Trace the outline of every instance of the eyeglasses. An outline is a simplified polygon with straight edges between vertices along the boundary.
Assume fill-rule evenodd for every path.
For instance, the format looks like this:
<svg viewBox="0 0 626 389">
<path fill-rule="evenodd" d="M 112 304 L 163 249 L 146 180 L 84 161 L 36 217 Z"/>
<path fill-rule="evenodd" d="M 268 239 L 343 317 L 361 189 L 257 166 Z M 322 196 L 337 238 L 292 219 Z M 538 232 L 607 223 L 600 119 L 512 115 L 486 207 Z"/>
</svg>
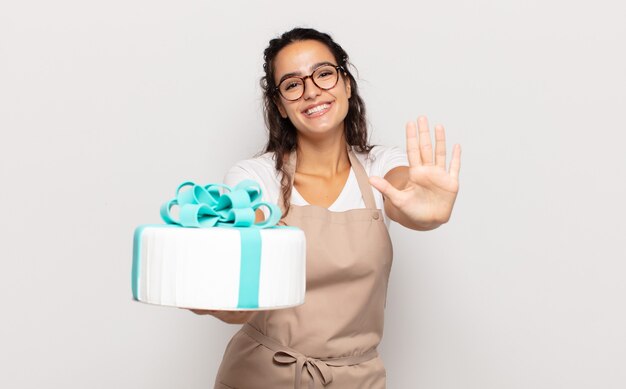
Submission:
<svg viewBox="0 0 626 389">
<path fill-rule="evenodd" d="M 324 65 L 315 69 L 310 75 L 301 77 L 297 76 L 293 76 L 285 79 L 275 88 L 283 98 L 289 101 L 294 101 L 303 96 L 305 89 L 305 81 L 308 77 L 319 88 L 323 90 L 329 90 L 336 86 L 339 78 L 339 71 L 345 72 L 344 68 L 340 66 L 330 65 Z"/>
</svg>

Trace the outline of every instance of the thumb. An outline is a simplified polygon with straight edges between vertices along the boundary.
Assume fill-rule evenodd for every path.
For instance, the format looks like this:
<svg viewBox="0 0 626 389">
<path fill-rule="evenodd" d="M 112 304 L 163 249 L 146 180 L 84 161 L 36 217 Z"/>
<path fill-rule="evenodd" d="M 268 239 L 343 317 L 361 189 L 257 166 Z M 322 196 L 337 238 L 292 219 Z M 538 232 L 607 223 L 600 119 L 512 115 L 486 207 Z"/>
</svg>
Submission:
<svg viewBox="0 0 626 389">
<path fill-rule="evenodd" d="M 402 194 L 402 192 L 398 190 L 391 184 L 383 178 L 375 176 L 371 176 L 373 177 L 369 177 L 369 183 L 373 186 L 394 204 L 398 202 Z"/>
</svg>

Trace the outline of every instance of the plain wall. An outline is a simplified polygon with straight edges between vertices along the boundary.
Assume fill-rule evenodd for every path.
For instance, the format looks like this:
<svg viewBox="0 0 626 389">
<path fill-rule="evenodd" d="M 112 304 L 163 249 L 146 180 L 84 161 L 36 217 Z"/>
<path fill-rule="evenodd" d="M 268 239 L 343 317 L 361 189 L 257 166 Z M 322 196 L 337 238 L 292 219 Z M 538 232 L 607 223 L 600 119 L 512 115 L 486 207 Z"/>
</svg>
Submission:
<svg viewBox="0 0 626 389">
<path fill-rule="evenodd" d="M 415 232 L 393 224 L 394 260 L 389 289 L 385 333 L 381 346 L 390 388 L 451 389 L 626 388 L 626 251 L 624 247 L 626 180 L 626 53 L 626 5 L 617 1 L 451 1 L 370 3 L 267 1 L 241 2 L 117 0 L 94 2 L 60 0 L 2 2 L 0 9 L 0 204 L 1 271 L 0 388 L 210 388 L 227 342 L 237 327 L 179 309 L 150 306 L 131 301 L 130 279 L 132 236 L 135 225 L 160 222 L 158 210 L 181 181 L 218 182 L 230 166 L 261 151 L 265 138 L 258 81 L 262 73 L 262 52 L 271 38 L 295 26 L 310 26 L 329 32 L 347 50 L 358 69 L 359 86 L 367 105 L 373 143 L 405 147 L 404 124 L 422 114 L 446 127 L 449 152 L 455 142 L 463 145 L 461 188 L 451 222 L 432 232 Z"/>
</svg>

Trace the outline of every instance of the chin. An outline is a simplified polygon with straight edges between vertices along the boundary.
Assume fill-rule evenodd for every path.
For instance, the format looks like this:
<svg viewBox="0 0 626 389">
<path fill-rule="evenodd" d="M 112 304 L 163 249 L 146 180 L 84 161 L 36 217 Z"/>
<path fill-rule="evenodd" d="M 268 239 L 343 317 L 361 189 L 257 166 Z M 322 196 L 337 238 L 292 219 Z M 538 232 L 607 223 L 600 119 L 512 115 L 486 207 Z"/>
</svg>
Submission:
<svg viewBox="0 0 626 389">
<path fill-rule="evenodd" d="M 330 136 L 338 132 L 343 132 L 343 129 L 333 129 L 329 127 L 327 128 L 321 128 L 317 127 L 319 128 L 306 128 L 302 130 L 298 131 L 301 133 L 306 136 L 308 136 L 318 138 Z"/>
</svg>

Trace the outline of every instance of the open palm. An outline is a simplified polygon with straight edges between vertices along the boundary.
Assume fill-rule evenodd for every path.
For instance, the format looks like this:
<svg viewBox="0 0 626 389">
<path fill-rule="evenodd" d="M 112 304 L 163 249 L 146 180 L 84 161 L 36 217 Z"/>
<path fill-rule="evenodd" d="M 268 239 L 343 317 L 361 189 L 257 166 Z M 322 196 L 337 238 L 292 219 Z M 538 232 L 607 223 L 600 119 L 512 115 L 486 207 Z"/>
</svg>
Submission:
<svg viewBox="0 0 626 389">
<path fill-rule="evenodd" d="M 426 117 L 420 116 L 417 122 L 409 122 L 406 126 L 406 145 L 409 164 L 408 173 L 404 187 L 397 189 L 384 179 L 378 178 L 371 181 L 385 196 L 393 205 L 398 216 L 409 224 L 426 226 L 431 225 L 436 225 L 447 222 L 450 217 L 459 187 L 460 156 L 461 152 L 460 145 L 454 146 L 449 169 L 446 171 L 446 156 L 445 133 L 443 126 L 439 125 L 435 126 L 435 141 L 434 156 L 430 136 L 430 131 Z"/>
</svg>

